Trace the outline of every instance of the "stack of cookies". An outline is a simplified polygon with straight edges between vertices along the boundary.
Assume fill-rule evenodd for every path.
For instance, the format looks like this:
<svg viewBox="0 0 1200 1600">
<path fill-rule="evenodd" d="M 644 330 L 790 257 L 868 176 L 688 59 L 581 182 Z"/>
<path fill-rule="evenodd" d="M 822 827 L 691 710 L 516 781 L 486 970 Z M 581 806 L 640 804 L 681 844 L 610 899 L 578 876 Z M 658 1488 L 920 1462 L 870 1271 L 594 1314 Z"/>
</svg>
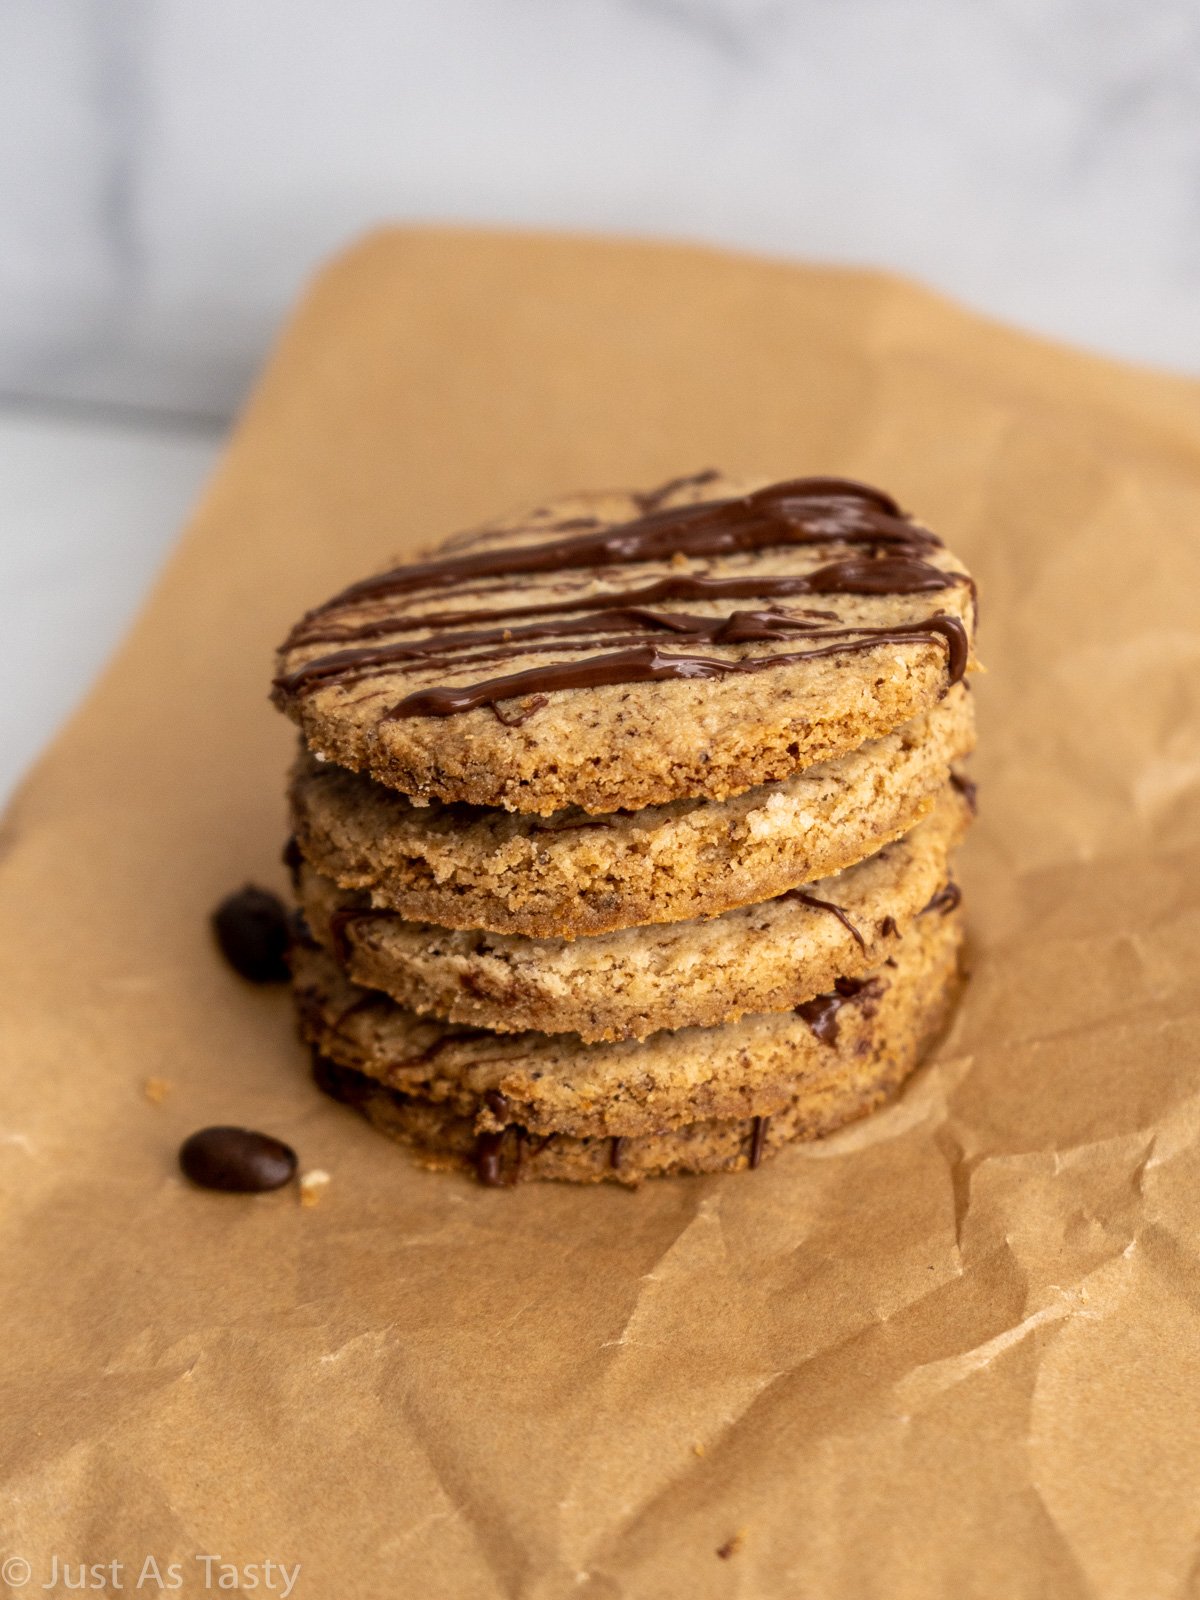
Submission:
<svg viewBox="0 0 1200 1600">
<path fill-rule="evenodd" d="M 433 1166 L 470 1169 L 489 1185 L 536 1178 L 636 1182 L 650 1175 L 752 1168 L 783 1144 L 824 1135 L 892 1097 L 945 1021 L 956 990 L 962 929 L 951 854 L 972 819 L 972 788 L 957 768 L 974 744 L 973 706 L 964 675 L 973 664 L 975 588 L 962 564 L 883 492 L 847 480 L 815 478 L 747 489 L 707 472 L 646 493 L 580 495 L 451 539 L 426 559 L 366 578 L 303 617 L 281 649 L 274 699 L 302 730 L 290 787 L 293 838 L 287 849 L 305 930 L 292 955 L 301 1031 L 313 1048 L 319 1083 Z"/>
</svg>

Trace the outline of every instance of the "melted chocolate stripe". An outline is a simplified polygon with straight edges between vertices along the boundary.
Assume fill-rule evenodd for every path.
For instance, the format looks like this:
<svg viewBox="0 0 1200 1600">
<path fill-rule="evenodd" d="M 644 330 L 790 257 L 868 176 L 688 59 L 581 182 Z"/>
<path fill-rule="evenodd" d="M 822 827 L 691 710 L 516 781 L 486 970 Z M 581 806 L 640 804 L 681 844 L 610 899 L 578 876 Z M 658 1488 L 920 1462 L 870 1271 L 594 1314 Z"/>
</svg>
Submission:
<svg viewBox="0 0 1200 1600">
<path fill-rule="evenodd" d="M 635 503 L 644 514 L 658 509 L 664 501 L 674 493 L 684 488 L 699 487 L 715 481 L 721 476 L 716 469 L 705 469 L 695 473 L 673 478 L 651 490 L 634 493 L 632 497 Z"/>
<path fill-rule="evenodd" d="M 348 1020 L 354 1015 L 371 1009 L 381 998 L 377 992 L 368 990 L 361 994 L 341 1011 L 331 1025 L 331 1031 L 335 1033 L 340 1031 Z"/>
<path fill-rule="evenodd" d="M 338 907 L 329 917 L 329 936 L 335 957 L 343 968 L 347 966 L 353 951 L 349 935 L 351 929 L 361 922 L 376 919 L 393 919 L 399 917 L 399 913 L 386 908 L 364 907 Z"/>
<path fill-rule="evenodd" d="M 753 673 L 806 660 L 871 650 L 883 643 L 902 644 L 924 642 L 933 634 L 946 642 L 949 681 L 953 684 L 962 678 L 969 655 L 968 637 L 960 619 L 939 614 L 928 621 L 901 628 L 822 630 L 822 637 L 834 633 L 850 635 L 824 647 L 727 661 L 709 657 L 663 654 L 656 645 L 645 645 L 572 663 L 556 663 L 463 686 L 425 689 L 408 696 L 386 713 L 383 720 L 398 720 L 415 717 L 448 717 L 522 695 L 630 683 L 687 679 L 707 679 Z"/>
<path fill-rule="evenodd" d="M 955 790 L 961 795 L 973 815 L 977 814 L 978 808 L 978 788 L 977 783 L 960 773 L 952 772 L 950 776 L 950 781 Z"/>
<path fill-rule="evenodd" d="M 752 1169 L 757 1169 L 761 1162 L 765 1146 L 767 1131 L 770 1121 L 770 1115 L 757 1116 L 752 1119 L 751 1140 L 748 1165 Z"/>
<path fill-rule="evenodd" d="M 893 499 L 867 486 L 839 479 L 800 479 L 773 485 L 743 497 L 694 503 L 661 511 L 593 533 L 531 545 L 507 546 L 402 566 L 356 583 L 310 614 L 307 622 L 351 602 L 450 586 L 463 579 L 524 574 L 669 559 L 674 554 L 697 557 L 800 544 L 830 542 L 938 547 L 937 536 L 902 517 Z"/>
<path fill-rule="evenodd" d="M 959 619 L 940 613 L 924 622 L 884 628 L 841 625 L 836 614 L 758 610 L 714 618 L 659 611 L 628 602 L 643 600 L 849 593 L 931 593 L 964 582 L 921 558 L 941 541 L 903 516 L 888 495 L 848 480 L 819 478 L 781 483 L 742 497 L 678 505 L 594 532 L 527 545 L 485 549 L 400 568 L 354 585 L 302 621 L 291 643 L 339 643 L 391 636 L 392 643 L 345 648 L 321 655 L 275 680 L 277 698 L 376 674 L 457 673 L 520 657 L 603 650 L 583 660 L 561 660 L 461 686 L 432 687 L 407 696 L 385 714 L 386 719 L 452 715 L 480 707 L 523 696 L 532 697 L 525 715 L 557 689 L 749 673 L 817 657 L 866 651 L 879 643 L 910 644 L 937 634 L 946 642 L 949 682 L 961 679 L 970 653 L 967 635 Z M 344 624 L 323 630 L 312 625 L 340 606 L 458 586 L 534 573 L 598 572 L 604 566 L 755 551 L 773 547 L 840 543 L 865 549 L 799 577 L 713 577 L 678 573 L 639 588 L 522 606 L 507 602 L 488 610 L 489 591 L 465 588 L 485 598 L 479 610 L 377 618 L 350 629 Z M 666 654 L 638 637 L 653 632 L 673 633 L 697 644 L 725 646 L 782 640 L 807 633 L 813 648 L 728 661 L 698 655 Z M 394 637 L 419 631 L 425 636 L 402 643 Z M 542 619 L 513 626 L 516 616 Z"/>
<path fill-rule="evenodd" d="M 345 643 L 420 630 L 464 627 L 476 623 L 650 605 L 673 600 L 767 599 L 810 594 L 855 594 L 868 595 L 934 592 L 967 581 L 964 575 L 945 572 L 913 555 L 873 558 L 857 557 L 827 564 L 804 576 L 777 576 L 714 578 L 701 575 L 674 575 L 642 587 L 541 603 L 430 613 L 408 617 L 392 616 L 361 624 L 312 629 L 301 623 L 285 643 L 287 650 L 319 643 Z M 803 614 L 827 620 L 837 620 L 835 612 L 807 611 Z"/>
<path fill-rule="evenodd" d="M 838 1037 L 839 1012 L 844 1004 L 862 996 L 878 993 L 878 980 L 860 980 L 839 977 L 832 992 L 817 996 L 795 1008 L 795 1013 L 808 1024 L 813 1034 L 820 1042 L 836 1048 Z"/>
<path fill-rule="evenodd" d="M 923 915 L 935 912 L 944 916 L 957 909 L 961 902 L 961 891 L 957 883 L 950 881 L 936 892 L 919 914 Z"/>
<path fill-rule="evenodd" d="M 472 1156 L 478 1181 L 486 1187 L 505 1187 L 502 1163 L 502 1153 L 507 1129 L 498 1132 L 481 1133 L 477 1137 Z"/>
<path fill-rule="evenodd" d="M 527 1133 L 521 1125 L 511 1123 L 498 1132 L 477 1134 L 471 1157 L 479 1183 L 487 1187 L 510 1187 L 518 1182 L 524 1158 Z M 504 1162 L 505 1146 L 511 1142 L 513 1153 L 512 1163 L 506 1170 Z"/>
<path fill-rule="evenodd" d="M 519 655 L 545 655 L 551 650 L 534 646 L 527 650 L 504 647 L 490 648 L 479 646 L 459 657 L 452 654 L 426 656 L 414 660 L 403 657 L 394 660 L 388 652 L 369 652 L 367 660 L 352 660 L 329 667 L 316 682 L 323 684 L 368 682 L 376 674 L 398 677 L 409 676 L 425 671 L 460 671 L 508 661 Z M 579 640 L 558 639 L 551 648 L 557 658 L 603 649 L 607 651 L 641 644 L 647 630 L 590 634 Z M 296 684 L 282 683 L 281 692 L 303 692 L 316 686 L 306 680 L 303 669 L 299 669 Z M 759 635 L 749 635 L 735 642 L 749 642 L 753 638 L 780 640 L 787 636 L 783 631 L 775 631 Z M 714 643 L 718 641 L 693 634 L 689 638 L 696 643 Z M 827 637 L 832 630 L 818 629 L 814 625 L 811 636 Z M 858 629 L 843 629 L 843 634 L 858 633 Z M 730 619 L 718 619 L 722 624 Z"/>
<path fill-rule="evenodd" d="M 588 616 L 516 628 L 480 629 L 441 633 L 412 643 L 340 651 L 318 658 L 276 681 L 285 694 L 302 691 L 315 683 L 416 664 L 416 668 L 453 665 L 464 656 L 463 666 L 525 654 L 540 654 L 537 641 L 551 641 L 555 650 L 572 648 L 563 641 L 582 633 L 589 641 L 581 648 L 593 648 L 596 643 L 625 642 L 644 632 L 661 631 L 691 637 L 706 643 L 729 644 L 785 638 L 791 633 L 816 631 L 818 624 L 810 619 L 775 611 L 735 612 L 727 617 L 700 617 L 681 612 L 657 612 L 639 608 L 595 612 Z M 503 645 L 502 650 L 480 655 L 489 645 Z M 527 651 L 520 647 L 528 642 L 536 646 Z"/>
<path fill-rule="evenodd" d="M 813 1034 L 819 1041 L 832 1047 L 836 1045 L 838 1033 L 838 1012 L 843 1002 L 835 993 L 816 997 L 796 1007 L 796 1012 L 809 1026 Z"/>
<path fill-rule="evenodd" d="M 285 694 L 303 693 L 322 683 L 346 682 L 381 673 L 399 677 L 423 670 L 460 670 L 507 660 L 522 654 L 565 653 L 635 644 L 643 633 L 658 630 L 678 634 L 699 643 L 721 645 L 781 641 L 798 632 L 818 638 L 849 638 L 861 635 L 881 635 L 901 641 L 906 629 L 880 629 L 850 624 L 838 628 L 822 627 L 807 617 L 775 611 L 735 612 L 726 617 L 706 618 L 683 614 L 632 610 L 577 619 L 560 627 L 484 630 L 439 636 L 411 644 L 344 650 L 321 657 L 275 680 L 276 691 Z M 946 633 L 939 623 L 961 625 L 940 615 L 911 628 Z M 539 640 L 547 634 L 553 643 L 521 649 L 524 639 Z M 598 625 L 602 621 L 625 632 L 606 632 Z M 582 633 L 583 642 L 569 642 L 570 633 Z M 963 668 L 966 661 L 964 632 Z"/>
<path fill-rule="evenodd" d="M 840 922 L 856 941 L 861 950 L 865 953 L 866 945 L 863 935 L 842 907 L 798 889 L 783 893 L 779 898 L 783 900 L 794 900 L 813 908 L 823 910 L 830 913 Z"/>
</svg>

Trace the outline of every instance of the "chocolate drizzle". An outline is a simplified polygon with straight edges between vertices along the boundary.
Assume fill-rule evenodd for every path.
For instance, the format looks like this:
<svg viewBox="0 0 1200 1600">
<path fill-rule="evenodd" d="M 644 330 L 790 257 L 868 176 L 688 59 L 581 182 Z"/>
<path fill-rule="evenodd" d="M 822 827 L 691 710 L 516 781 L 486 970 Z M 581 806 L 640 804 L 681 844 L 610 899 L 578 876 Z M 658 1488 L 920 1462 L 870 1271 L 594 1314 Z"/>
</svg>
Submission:
<svg viewBox="0 0 1200 1600">
<path fill-rule="evenodd" d="M 913 557 L 884 556 L 871 559 L 861 557 L 832 563 L 805 576 L 713 577 L 702 575 L 671 575 L 639 588 L 606 591 L 597 595 L 576 595 L 556 601 L 405 616 L 393 615 L 356 625 L 313 626 L 325 612 L 315 612 L 299 624 L 285 644 L 288 649 L 319 643 L 353 643 L 357 641 L 419 630 L 461 628 L 477 623 L 651 606 L 666 602 L 788 598 L 797 595 L 848 593 L 864 594 L 932 592 L 954 586 L 958 578 Z M 801 614 L 815 620 L 837 621 L 837 613 L 807 607 Z M 553 637 L 555 630 L 548 629 L 539 637 Z"/>
<path fill-rule="evenodd" d="M 585 655 L 457 686 L 424 688 L 403 698 L 385 714 L 386 720 L 451 716 L 526 696 L 534 697 L 514 715 L 495 714 L 507 725 L 518 726 L 558 690 L 751 673 L 806 660 L 940 638 L 946 647 L 949 680 L 959 681 L 969 660 L 969 639 L 959 618 L 943 613 L 909 624 L 881 627 L 841 623 L 835 612 L 754 608 L 713 617 L 653 609 L 665 602 L 778 599 L 801 595 L 934 593 L 968 581 L 924 559 L 941 541 L 903 516 L 888 495 L 844 479 L 800 479 L 738 497 L 651 510 L 634 521 L 537 543 L 491 548 L 401 567 L 352 586 L 302 620 L 285 649 L 331 642 L 345 647 L 314 658 L 275 680 L 278 700 L 373 676 L 441 670 L 459 672 L 539 653 Z M 751 553 L 783 546 L 852 546 L 852 553 L 801 576 L 716 576 L 677 572 L 648 584 L 530 604 L 503 598 L 503 585 L 532 574 L 597 573 L 603 568 Z M 345 608 L 443 591 L 483 596 L 481 608 L 368 618 L 357 625 L 327 620 Z M 646 634 L 669 634 L 694 645 L 729 647 L 801 638 L 803 649 L 733 658 L 664 650 Z"/>
<path fill-rule="evenodd" d="M 758 642 L 779 642 L 801 632 L 820 638 L 863 639 L 861 644 L 844 643 L 790 657 L 756 658 L 757 666 L 874 647 L 878 642 L 912 642 L 911 636 L 941 635 L 947 643 L 952 682 L 961 677 L 966 664 L 967 640 L 960 620 L 939 613 L 926 621 L 900 627 L 821 627 L 809 612 L 797 614 L 772 610 L 737 612 L 715 618 L 633 607 L 607 608 L 552 624 L 545 623 L 513 628 L 451 630 L 405 644 L 341 650 L 319 657 L 275 681 L 283 694 L 303 693 L 323 682 L 356 680 L 382 671 L 404 676 L 431 666 L 450 668 L 497 663 L 525 653 L 523 646 L 550 639 L 557 652 L 580 653 L 599 644 L 629 644 L 648 632 L 671 633 L 702 644 L 726 646 Z M 676 673 L 670 675 L 710 677 L 737 670 L 755 670 L 755 661 L 711 661 L 708 670 Z M 574 634 L 583 636 L 579 642 L 568 642 Z"/>
<path fill-rule="evenodd" d="M 517 1183 L 524 1157 L 527 1134 L 523 1127 L 511 1121 L 512 1106 L 508 1098 L 497 1088 L 485 1090 L 482 1097 L 487 1111 L 495 1121 L 501 1124 L 499 1128 L 478 1133 L 472 1150 L 471 1159 L 479 1182 L 488 1187 L 505 1187 Z M 512 1151 L 512 1160 L 506 1164 L 505 1154 Z"/>
<path fill-rule="evenodd" d="M 547 702 L 545 695 L 536 695 L 515 714 L 506 714 L 501 712 L 498 703 L 491 703 L 490 709 L 495 717 L 504 727 L 517 728 L 521 726 L 538 710 L 542 709 Z"/>
<path fill-rule="evenodd" d="M 950 778 L 951 785 L 963 798 L 972 814 L 977 814 L 978 808 L 978 787 L 976 782 L 957 772 L 952 772 Z"/>
<path fill-rule="evenodd" d="M 609 1167 L 615 1171 L 620 1169 L 622 1162 L 624 1143 L 624 1136 L 611 1136 L 609 1143 Z"/>
<path fill-rule="evenodd" d="M 761 1162 L 764 1151 L 767 1131 L 770 1121 L 770 1115 L 753 1117 L 751 1128 L 751 1139 L 749 1155 L 749 1167 L 756 1170 Z"/>
<path fill-rule="evenodd" d="M 372 1009 L 381 998 L 379 992 L 368 990 L 359 995 L 339 1013 L 332 1024 L 331 1032 L 338 1033 L 353 1016 Z"/>
<path fill-rule="evenodd" d="M 807 650 L 733 660 L 663 653 L 656 645 L 646 645 L 573 663 L 558 663 L 459 687 L 434 688 L 412 693 L 386 713 L 384 720 L 451 716 L 525 694 L 632 683 L 688 679 L 708 679 L 753 673 L 806 660 L 870 650 L 880 643 L 914 643 L 939 635 L 947 644 L 949 681 L 953 684 L 963 677 L 970 647 L 961 620 L 940 613 L 929 620 L 903 628 L 825 629 L 825 636 L 842 635 L 838 643 Z M 747 638 L 770 639 L 782 636 L 777 632 L 752 632 L 748 630 L 737 638 L 715 641 L 744 643 Z M 744 615 L 756 620 L 764 614 L 734 614 L 721 625 L 738 622 Z"/>
<path fill-rule="evenodd" d="M 430 1024 L 440 1029 L 430 1043 L 416 1055 L 398 1063 L 401 1067 L 424 1066 L 434 1061 L 447 1050 L 461 1044 L 495 1041 L 496 1035 L 489 1030 L 472 1026 L 442 1027 L 438 1024 Z"/>
<path fill-rule="evenodd" d="M 799 889 L 794 889 L 779 896 L 779 900 L 794 900 L 812 908 L 825 911 L 833 915 L 851 935 L 865 954 L 866 948 L 865 940 L 861 932 L 843 908 L 834 903 L 819 898 Z"/>
<path fill-rule="evenodd" d="M 399 916 L 398 912 L 385 908 L 344 906 L 334 910 L 329 919 L 329 936 L 335 958 L 345 968 L 354 950 L 349 936 L 351 930 L 361 922 L 376 919 L 393 919 Z"/>
<path fill-rule="evenodd" d="M 507 1129 L 496 1132 L 486 1132 L 478 1135 L 473 1152 L 473 1161 L 478 1181 L 487 1187 L 501 1187 L 505 1185 L 502 1164 L 503 1147 Z"/>
<path fill-rule="evenodd" d="M 536 820 L 536 827 L 539 834 L 562 834 L 583 831 L 608 830 L 614 825 L 609 818 L 601 816 L 585 816 L 578 817 L 569 813 L 563 820 L 553 818 Z"/>
<path fill-rule="evenodd" d="M 520 1125 L 511 1124 L 496 1132 L 485 1132 L 477 1135 L 471 1158 L 478 1181 L 486 1187 L 507 1187 L 518 1183 L 524 1157 L 525 1131 Z M 512 1152 L 512 1160 L 506 1163 L 505 1154 L 509 1148 Z"/>
<path fill-rule="evenodd" d="M 950 881 L 936 892 L 919 914 L 937 913 L 944 916 L 957 909 L 961 902 L 961 891 L 957 883 Z"/>
<path fill-rule="evenodd" d="M 808 1024 L 815 1037 L 822 1043 L 832 1047 L 836 1046 L 838 1038 L 839 1012 L 844 1004 L 862 997 L 873 996 L 879 992 L 876 980 L 864 980 L 841 977 L 837 979 L 832 992 L 817 996 L 795 1008 L 796 1013 Z"/>
<path fill-rule="evenodd" d="M 671 495 L 682 489 L 701 487 L 718 479 L 720 475 L 715 469 L 705 469 L 696 473 L 673 478 L 651 490 L 634 493 L 632 497 L 639 510 L 644 514 L 657 510 Z"/>
<path fill-rule="evenodd" d="M 679 553 L 695 558 L 757 551 L 794 545 L 834 543 L 901 546 L 905 549 L 941 547 L 937 536 L 904 518 L 895 500 L 877 489 L 843 478 L 810 478 L 782 482 L 741 497 L 691 503 L 649 513 L 633 521 L 545 543 L 489 549 L 402 566 L 355 583 L 309 616 L 316 616 L 350 603 L 429 591 L 487 577 L 510 578 L 514 576 L 666 560 Z"/>
<path fill-rule="evenodd" d="M 507 1098 L 501 1091 L 494 1089 L 489 1089 L 484 1092 L 483 1099 L 488 1110 L 499 1123 L 506 1125 L 510 1116 L 510 1104 Z"/>
</svg>

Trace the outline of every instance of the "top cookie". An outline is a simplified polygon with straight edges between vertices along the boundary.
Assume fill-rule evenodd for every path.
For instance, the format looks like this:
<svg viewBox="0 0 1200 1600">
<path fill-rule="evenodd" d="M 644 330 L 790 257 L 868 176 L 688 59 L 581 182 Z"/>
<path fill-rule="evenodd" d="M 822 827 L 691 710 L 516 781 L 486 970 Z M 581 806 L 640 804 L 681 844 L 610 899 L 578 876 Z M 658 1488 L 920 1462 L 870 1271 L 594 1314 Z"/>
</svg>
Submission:
<svg viewBox="0 0 1200 1600">
<path fill-rule="evenodd" d="M 369 775 L 416 800 L 461 801 L 547 815 L 569 804 L 594 813 L 638 808 L 684 797 L 723 799 L 855 749 L 931 707 L 972 663 L 974 591 L 963 566 L 883 492 L 845 480 L 812 478 L 745 490 L 712 473 L 647 494 L 611 493 L 574 498 L 458 536 L 427 561 L 393 568 L 354 585 L 304 617 L 281 649 L 273 698 L 298 724 L 315 755 Z"/>
</svg>

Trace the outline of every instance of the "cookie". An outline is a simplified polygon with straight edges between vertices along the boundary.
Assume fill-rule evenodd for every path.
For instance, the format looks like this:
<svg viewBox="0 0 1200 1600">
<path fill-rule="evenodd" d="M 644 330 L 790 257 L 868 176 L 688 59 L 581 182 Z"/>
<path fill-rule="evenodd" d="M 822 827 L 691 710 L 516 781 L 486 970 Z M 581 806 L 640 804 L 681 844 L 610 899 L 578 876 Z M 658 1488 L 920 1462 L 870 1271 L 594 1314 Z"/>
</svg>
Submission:
<svg viewBox="0 0 1200 1600">
<path fill-rule="evenodd" d="M 611 493 L 576 498 L 460 536 L 427 561 L 391 569 L 352 586 L 304 617 L 281 648 L 273 695 L 315 753 L 417 800 L 465 803 L 549 815 L 572 805 L 592 814 L 660 805 L 684 798 L 722 800 L 844 755 L 931 710 L 973 662 L 974 590 L 962 564 L 883 492 L 839 479 L 804 479 L 745 491 L 713 473 L 647 496 Z"/>
<path fill-rule="evenodd" d="M 769 898 L 852 865 L 913 826 L 974 742 L 973 706 L 966 685 L 958 685 L 933 709 L 845 756 L 723 802 L 682 800 L 632 813 L 592 817 L 579 810 L 562 811 L 547 819 L 490 808 L 440 805 L 416 806 L 381 784 L 302 753 L 289 784 L 291 822 L 301 854 L 325 876 L 416 922 L 536 937 L 572 937 L 712 915 Z"/>
<path fill-rule="evenodd" d="M 900 1059 L 861 1065 L 851 1080 L 828 1086 L 806 1084 L 772 1114 L 747 1118 L 700 1121 L 661 1131 L 627 1137 L 577 1137 L 563 1134 L 531 1135 L 517 1124 L 495 1134 L 479 1134 L 472 1119 L 390 1089 L 364 1075 L 319 1059 L 313 1071 L 324 1091 L 361 1111 L 378 1131 L 408 1147 L 420 1164 L 434 1171 L 468 1171 L 488 1187 L 507 1187 L 523 1181 L 554 1180 L 581 1183 L 612 1181 L 634 1188 L 646 1178 L 688 1174 L 718 1173 L 754 1168 L 789 1143 L 820 1139 L 882 1107 L 896 1095 L 910 1069 Z"/>
<path fill-rule="evenodd" d="M 497 1133 L 511 1124 L 538 1138 L 563 1135 L 576 1139 L 646 1136 L 707 1121 L 729 1122 L 782 1112 L 809 1092 L 814 1096 L 806 1126 L 820 1133 L 864 1112 L 913 1068 L 927 1039 L 942 1023 L 955 988 L 962 927 L 956 906 L 945 906 L 921 917 L 884 963 L 859 980 L 848 979 L 793 1012 L 753 1016 L 720 1027 L 662 1032 L 643 1042 L 587 1045 L 572 1035 L 506 1034 L 424 1020 L 381 995 L 352 985 L 326 951 L 308 946 L 296 949 L 294 983 L 302 1035 L 322 1055 L 448 1117 L 469 1119 L 478 1133 Z"/>
<path fill-rule="evenodd" d="M 881 963 L 949 875 L 948 855 L 965 832 L 971 815 L 963 797 L 947 783 L 928 817 L 908 834 L 841 874 L 714 918 L 655 925 L 570 941 L 441 929 L 372 908 L 361 894 L 345 893 L 306 866 L 300 870 L 298 898 L 313 935 L 336 956 L 354 982 L 383 992 L 418 1013 L 506 1032 L 576 1033 L 587 1042 L 645 1037 L 662 1029 L 719 1025 L 751 1012 L 787 1011 L 846 977 L 857 977 Z"/>
</svg>

